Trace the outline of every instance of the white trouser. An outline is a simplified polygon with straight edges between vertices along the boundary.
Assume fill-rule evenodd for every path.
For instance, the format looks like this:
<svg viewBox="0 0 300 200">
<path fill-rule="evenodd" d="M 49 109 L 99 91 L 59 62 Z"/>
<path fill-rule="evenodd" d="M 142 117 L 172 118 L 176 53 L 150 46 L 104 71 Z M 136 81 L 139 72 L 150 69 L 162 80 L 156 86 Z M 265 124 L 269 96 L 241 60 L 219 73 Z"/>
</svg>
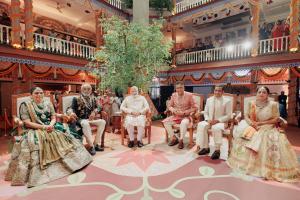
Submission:
<svg viewBox="0 0 300 200">
<path fill-rule="evenodd" d="M 181 121 L 180 126 L 180 139 L 183 139 L 185 136 L 188 128 L 189 122 L 190 124 L 189 119 L 185 118 Z M 172 126 L 176 123 L 172 121 L 169 122 L 164 122 L 164 126 L 168 134 L 168 137 L 171 138 L 174 136 L 175 136 L 174 133 Z"/>
<path fill-rule="evenodd" d="M 138 141 L 142 141 L 143 135 L 144 137 L 145 127 L 141 126 L 137 126 L 137 133 L 138 131 L 137 139 Z M 127 131 L 129 135 L 130 141 L 134 141 L 134 126 L 132 125 L 127 125 Z"/>
<path fill-rule="evenodd" d="M 208 130 L 210 127 L 209 123 L 205 121 L 200 121 L 202 122 L 199 122 L 197 127 L 196 144 L 202 148 L 208 148 L 209 144 Z M 223 123 L 217 123 L 211 127 L 212 134 L 214 139 L 215 147 L 218 151 L 219 150 L 221 145 L 222 145 L 222 134 L 225 128 L 225 124 Z"/>
<path fill-rule="evenodd" d="M 92 146 L 100 143 L 101 137 L 104 131 L 106 123 L 105 120 L 101 119 L 93 120 L 82 119 L 80 123 L 82 127 L 82 130 L 88 144 L 88 145 Z M 91 125 L 93 125 L 97 126 L 97 130 L 96 135 L 94 142 L 92 142 L 93 139 L 92 134 Z"/>
</svg>

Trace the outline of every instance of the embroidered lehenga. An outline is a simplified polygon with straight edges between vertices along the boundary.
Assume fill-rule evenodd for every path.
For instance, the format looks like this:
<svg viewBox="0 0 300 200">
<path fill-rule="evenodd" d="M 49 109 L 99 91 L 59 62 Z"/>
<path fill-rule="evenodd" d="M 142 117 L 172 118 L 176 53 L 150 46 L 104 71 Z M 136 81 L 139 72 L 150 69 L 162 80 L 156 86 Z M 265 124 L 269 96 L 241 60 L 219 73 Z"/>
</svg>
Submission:
<svg viewBox="0 0 300 200">
<path fill-rule="evenodd" d="M 11 160 L 4 180 L 11 181 L 11 185 L 26 185 L 29 187 L 40 185 L 65 176 L 70 174 L 77 170 L 78 170 L 89 164 L 92 160 L 92 158 L 81 143 L 65 130 L 62 124 L 56 123 L 52 132 L 48 132 L 44 130 L 38 129 L 25 128 L 25 129 L 20 140 L 15 143 L 11 156 Z M 20 118 L 23 120 L 30 119 L 30 121 L 43 125 L 49 125 L 51 121 L 51 117 L 55 115 L 53 105 L 49 102 L 44 101 L 43 103 L 38 105 L 32 100 L 20 105 Z"/>
<path fill-rule="evenodd" d="M 280 132 L 278 128 L 270 124 L 260 126 L 257 131 L 253 131 L 249 124 L 244 120 L 239 123 L 237 130 L 238 130 L 237 135 L 233 142 L 233 147 L 227 162 L 230 167 L 243 173 L 264 178 L 270 180 L 274 180 L 282 182 L 294 182 L 299 181 L 300 173 L 298 160 L 297 162 L 297 157 L 291 145 L 287 139 L 285 134 Z M 260 122 L 265 121 L 279 117 L 278 103 L 270 101 L 263 107 L 256 106 L 254 101 L 249 104 L 248 113 L 244 113 L 253 119 L 256 118 L 255 121 Z"/>
</svg>

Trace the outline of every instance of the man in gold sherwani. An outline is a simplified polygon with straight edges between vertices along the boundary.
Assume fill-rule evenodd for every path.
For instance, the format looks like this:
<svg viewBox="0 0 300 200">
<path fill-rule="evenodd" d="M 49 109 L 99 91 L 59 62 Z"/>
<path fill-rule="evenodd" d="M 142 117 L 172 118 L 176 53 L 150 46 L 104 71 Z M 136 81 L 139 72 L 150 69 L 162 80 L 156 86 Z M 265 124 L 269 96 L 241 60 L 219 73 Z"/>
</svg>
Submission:
<svg viewBox="0 0 300 200">
<path fill-rule="evenodd" d="M 204 111 L 204 121 L 200 122 L 197 127 L 197 131 L 196 142 L 197 146 L 202 149 L 197 154 L 202 155 L 209 154 L 210 150 L 208 146 L 209 141 L 208 138 L 208 129 L 211 128 L 214 140 L 215 146 L 215 150 L 210 159 L 219 159 L 220 155 L 220 148 L 222 144 L 222 134 L 225 129 L 230 118 L 232 114 L 232 103 L 229 99 L 225 99 L 223 96 L 224 91 L 222 86 L 215 86 L 214 92 L 214 96 L 207 99 Z"/>
<path fill-rule="evenodd" d="M 180 81 L 181 82 L 177 82 L 175 86 L 176 92 L 172 94 L 171 99 L 168 104 L 168 109 L 172 114 L 173 115 L 169 117 L 164 120 L 163 121 L 164 127 L 165 127 L 168 134 L 168 135 L 171 139 L 169 146 L 173 146 L 179 143 L 178 148 L 180 149 L 184 148 L 183 139 L 187 131 L 188 127 L 192 123 L 190 117 L 191 113 L 196 112 L 197 110 L 197 106 L 192 94 L 188 92 L 184 91 L 184 83 Z M 175 136 L 172 126 L 177 123 L 177 124 L 180 124 L 180 137 Z"/>
</svg>

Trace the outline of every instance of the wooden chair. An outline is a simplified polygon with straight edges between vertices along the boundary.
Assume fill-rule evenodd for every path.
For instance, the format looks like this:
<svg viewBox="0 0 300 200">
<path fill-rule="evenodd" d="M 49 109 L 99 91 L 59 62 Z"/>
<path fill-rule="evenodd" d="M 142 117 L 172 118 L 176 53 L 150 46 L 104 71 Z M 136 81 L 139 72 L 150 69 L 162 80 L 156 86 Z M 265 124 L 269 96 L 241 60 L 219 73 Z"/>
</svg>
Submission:
<svg viewBox="0 0 300 200">
<path fill-rule="evenodd" d="M 194 131 L 197 127 L 198 121 L 199 123 L 199 118 L 196 118 L 195 116 L 196 112 L 191 114 L 192 121 L 192 125 L 188 127 L 189 137 L 189 141 L 188 148 L 192 148 L 195 144 L 193 138 L 193 133 Z M 203 110 L 204 102 L 204 96 L 200 94 L 194 93 L 193 92 L 193 97 L 197 105 L 197 107 L 198 111 Z M 171 127 L 175 130 L 179 130 L 180 128 L 180 124 L 175 124 Z M 166 139 L 166 143 L 168 143 L 168 139 L 169 140 L 167 131 L 165 129 Z M 171 116 L 170 112 L 167 112 L 167 116 Z"/>
<path fill-rule="evenodd" d="M 148 137 L 148 144 L 152 143 L 151 142 L 151 132 L 152 118 L 152 114 L 150 110 L 146 113 L 146 119 L 145 132 L 144 137 Z M 124 141 L 126 137 L 127 134 L 128 136 L 128 133 L 125 127 L 124 128 L 124 123 L 126 115 L 126 113 L 122 112 L 121 113 L 121 144 L 124 145 Z M 137 132 L 136 126 L 135 128 L 135 132 Z"/>
<path fill-rule="evenodd" d="M 60 108 L 59 108 L 62 113 L 66 113 L 66 110 L 70 107 L 72 106 L 72 102 L 74 98 L 76 98 L 80 96 L 80 94 L 76 93 L 70 93 L 72 94 L 68 94 L 60 95 L 59 100 L 60 104 L 59 105 Z M 104 147 L 105 131 L 103 132 L 101 139 L 101 147 Z M 106 116 L 106 113 L 103 111 L 101 111 L 101 113 L 98 117 L 97 115 L 96 118 L 103 118 L 101 117 Z M 94 132 L 96 131 L 96 127 L 94 126 L 92 126 L 92 131 Z M 107 125 L 107 124 L 106 124 L 105 129 L 106 131 Z M 103 119 L 106 121 L 108 120 Z"/>
<path fill-rule="evenodd" d="M 18 135 L 22 134 L 23 130 L 23 125 L 24 125 L 22 120 L 21 120 L 19 111 L 20 105 L 24 102 L 29 101 L 31 97 L 31 94 L 29 93 L 24 93 L 22 94 L 12 95 L 12 113 L 13 123 L 13 127 L 17 127 L 17 129 Z M 47 95 L 45 95 L 44 98 L 45 101 L 49 101 L 49 102 L 53 103 L 53 96 Z"/>
<path fill-rule="evenodd" d="M 234 125 L 233 121 L 235 117 L 236 103 L 237 100 L 236 95 L 232 94 L 224 93 L 222 98 L 229 99 L 231 103 L 231 111 L 232 115 L 231 118 L 228 123 L 228 127 L 224 130 L 223 135 L 223 137 L 227 139 L 228 143 L 228 155 L 229 155 L 232 145 L 233 133 L 233 129 Z M 208 134 L 211 135 L 212 135 L 212 130 L 210 129 L 208 129 Z M 213 96 L 213 94 L 210 94 L 209 97 Z M 202 111 L 201 114 L 204 114 L 204 111 Z"/>
</svg>

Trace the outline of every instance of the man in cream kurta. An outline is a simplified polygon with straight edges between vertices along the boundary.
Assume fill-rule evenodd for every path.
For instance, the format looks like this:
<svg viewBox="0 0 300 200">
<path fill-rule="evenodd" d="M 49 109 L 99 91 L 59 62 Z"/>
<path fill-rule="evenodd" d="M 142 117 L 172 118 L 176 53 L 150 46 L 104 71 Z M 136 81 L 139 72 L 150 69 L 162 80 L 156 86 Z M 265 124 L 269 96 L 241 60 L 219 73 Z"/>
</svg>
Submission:
<svg viewBox="0 0 300 200">
<path fill-rule="evenodd" d="M 171 137 L 171 141 L 168 146 L 173 146 L 179 143 L 178 147 L 179 149 L 183 149 L 184 145 L 183 143 L 183 139 L 187 131 L 189 125 L 191 125 L 191 121 L 190 117 L 191 113 L 196 112 L 197 110 L 197 105 L 193 97 L 193 93 L 185 92 L 184 90 L 184 86 L 183 82 L 177 82 L 175 86 L 176 92 L 172 94 L 171 98 L 168 104 L 168 109 L 172 114 L 173 115 L 169 117 L 164 120 L 163 121 L 164 127 L 165 127 L 169 137 Z M 177 124 L 180 124 L 180 138 L 177 138 L 174 133 L 172 126 L 177 123 Z"/>
<path fill-rule="evenodd" d="M 148 110 L 149 112 L 149 105 L 145 97 L 138 94 L 138 88 L 135 86 L 133 86 L 130 91 L 130 95 L 125 98 L 121 105 L 120 109 L 127 114 L 125 118 L 125 120 L 124 125 L 128 132 L 130 140 L 128 144 L 128 147 L 132 148 L 134 145 L 134 129 L 135 125 L 137 128 L 138 134 L 137 138 L 138 142 L 137 144 L 139 148 L 143 146 L 142 139 L 144 134 L 144 130 L 146 123 L 146 114 Z"/>
<path fill-rule="evenodd" d="M 200 155 L 204 155 L 210 152 L 208 144 L 209 142 L 208 137 L 208 129 L 211 128 L 214 140 L 215 146 L 215 151 L 210 158 L 215 159 L 219 159 L 220 155 L 220 149 L 222 142 L 222 134 L 225 129 L 230 118 L 232 114 L 232 103 L 230 100 L 223 97 L 223 86 L 216 86 L 214 90 L 214 96 L 207 99 L 204 112 L 204 121 L 200 122 L 197 127 L 197 133 L 196 142 L 197 146 L 202 149 L 197 153 Z"/>
</svg>

